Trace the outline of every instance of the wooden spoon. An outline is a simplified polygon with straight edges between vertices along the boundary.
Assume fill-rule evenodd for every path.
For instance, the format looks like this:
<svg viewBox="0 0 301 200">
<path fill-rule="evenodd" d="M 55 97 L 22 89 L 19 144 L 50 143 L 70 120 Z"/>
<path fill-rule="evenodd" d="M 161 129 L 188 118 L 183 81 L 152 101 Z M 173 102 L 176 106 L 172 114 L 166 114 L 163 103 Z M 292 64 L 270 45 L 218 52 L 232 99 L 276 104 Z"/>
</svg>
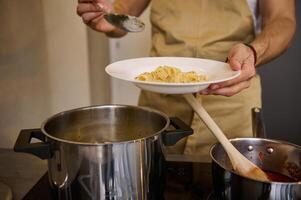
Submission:
<svg viewBox="0 0 301 200">
<path fill-rule="evenodd" d="M 241 175 L 263 181 L 269 181 L 269 180 L 265 172 L 245 157 L 233 146 L 214 121 L 199 102 L 196 99 L 192 94 L 184 94 L 184 97 L 186 100 L 197 114 L 211 131 L 213 134 L 222 145 L 229 157 L 233 167 L 233 169 Z"/>
</svg>

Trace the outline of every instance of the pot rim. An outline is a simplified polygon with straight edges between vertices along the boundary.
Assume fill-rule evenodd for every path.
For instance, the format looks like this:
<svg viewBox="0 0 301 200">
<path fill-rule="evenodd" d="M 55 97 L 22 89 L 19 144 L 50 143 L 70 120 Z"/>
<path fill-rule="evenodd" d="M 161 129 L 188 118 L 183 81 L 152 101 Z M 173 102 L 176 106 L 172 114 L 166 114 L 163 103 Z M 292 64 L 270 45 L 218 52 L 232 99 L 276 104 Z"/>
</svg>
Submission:
<svg viewBox="0 0 301 200">
<path fill-rule="evenodd" d="M 166 130 L 170 124 L 170 120 L 168 116 L 164 113 L 154 109 L 142 106 L 138 106 L 121 104 L 105 104 L 101 105 L 96 105 L 81 107 L 64 111 L 58 113 L 51 116 L 42 122 L 41 126 L 41 130 L 42 132 L 46 137 L 58 142 L 77 145 L 86 146 L 97 146 L 112 145 L 128 143 L 133 143 L 140 142 L 143 140 L 154 137 L 160 134 Z M 94 143 L 84 142 L 78 142 L 59 138 L 51 135 L 46 132 L 45 127 L 48 122 L 57 117 L 60 116 L 74 112 L 84 110 L 88 110 L 98 108 L 102 107 L 100 108 L 109 107 L 126 107 L 137 108 L 146 111 L 155 113 L 159 115 L 160 115 L 166 119 L 166 125 L 160 130 L 153 134 L 146 137 L 139 138 L 131 140 L 126 141 L 114 142 Z"/>
<path fill-rule="evenodd" d="M 253 181 L 267 183 L 272 184 L 276 184 L 295 185 L 301 185 L 301 181 L 291 182 L 284 182 L 266 181 L 262 181 L 249 177 L 244 176 L 239 174 L 233 170 L 229 170 L 225 168 L 214 158 L 213 153 L 213 149 L 221 143 L 217 142 L 210 148 L 210 156 L 212 160 L 213 161 L 218 165 L 225 170 L 230 172 L 236 175 Z M 277 144 L 284 144 L 292 146 L 298 149 L 301 149 L 301 146 L 285 141 L 273 139 L 261 138 L 253 138 L 248 137 L 244 138 L 237 138 L 229 139 L 230 142 L 235 141 L 244 141 L 251 140 L 256 141 L 256 140 L 273 142 Z"/>
</svg>

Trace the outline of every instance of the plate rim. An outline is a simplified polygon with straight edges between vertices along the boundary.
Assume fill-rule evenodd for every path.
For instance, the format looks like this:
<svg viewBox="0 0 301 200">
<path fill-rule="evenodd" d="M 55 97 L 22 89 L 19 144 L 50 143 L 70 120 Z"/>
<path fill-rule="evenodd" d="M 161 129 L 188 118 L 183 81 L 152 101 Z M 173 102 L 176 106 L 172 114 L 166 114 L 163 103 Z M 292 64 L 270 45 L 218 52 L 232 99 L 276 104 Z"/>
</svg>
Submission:
<svg viewBox="0 0 301 200">
<path fill-rule="evenodd" d="M 127 81 L 137 84 L 153 85 L 160 86 L 190 86 L 205 85 L 209 84 L 218 83 L 234 79 L 241 75 L 241 70 L 232 71 L 233 75 L 223 79 L 207 81 L 203 82 L 183 83 L 172 83 L 160 82 L 142 81 L 133 79 L 116 77 L 110 72 L 109 73 L 109 68 L 114 64 L 123 62 L 128 61 L 140 60 L 147 59 L 185 59 L 200 60 L 212 62 L 227 64 L 227 63 L 220 61 L 208 59 L 189 57 L 174 57 L 170 56 L 164 57 L 166 56 L 162 57 L 142 57 L 125 59 L 121 60 L 111 63 L 105 67 L 105 69 L 106 73 L 112 77 L 120 80 Z"/>
</svg>

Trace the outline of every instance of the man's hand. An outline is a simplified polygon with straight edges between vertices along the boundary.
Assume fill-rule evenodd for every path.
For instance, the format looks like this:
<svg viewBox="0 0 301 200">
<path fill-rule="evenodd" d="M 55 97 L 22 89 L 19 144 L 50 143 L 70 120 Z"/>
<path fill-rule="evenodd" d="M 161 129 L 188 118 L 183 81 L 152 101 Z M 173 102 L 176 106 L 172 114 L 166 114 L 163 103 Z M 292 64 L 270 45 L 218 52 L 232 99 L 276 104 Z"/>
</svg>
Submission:
<svg viewBox="0 0 301 200">
<path fill-rule="evenodd" d="M 78 0 L 79 2 L 77 8 L 77 14 L 82 18 L 83 22 L 93 29 L 97 31 L 105 33 L 108 37 L 121 37 L 127 34 L 126 32 L 113 26 L 107 22 L 104 18 L 104 14 L 114 12 L 122 14 L 127 14 L 135 16 L 140 16 L 141 14 L 148 5 L 151 0 L 115 0 L 113 6 L 110 2 L 110 0 Z"/>
<path fill-rule="evenodd" d="M 256 50 L 257 57 L 256 66 L 258 66 L 268 62 L 282 54 L 290 45 L 296 29 L 295 6 L 295 0 L 280 0 L 266 1 L 259 1 L 259 5 L 262 18 L 262 30 L 260 34 L 256 36 L 255 40 L 251 44 Z M 241 70 L 242 72 L 240 76 L 236 79 L 217 84 L 212 84 L 209 89 L 202 92 L 204 94 L 213 94 L 227 96 L 231 96 L 250 86 L 250 79 L 255 75 L 254 54 L 250 48 L 243 44 L 236 44 L 230 51 L 228 57 L 230 66 L 234 70 Z"/>
<path fill-rule="evenodd" d="M 241 70 L 241 72 L 240 76 L 232 80 L 226 81 L 221 83 L 213 84 L 207 89 L 201 92 L 203 94 L 207 94 L 220 95 L 229 97 L 234 95 L 247 88 L 250 86 L 250 79 L 256 74 L 255 65 L 255 56 L 251 48 L 241 43 L 240 43 L 236 45 L 230 50 L 228 57 L 228 62 L 233 70 L 238 71 L 236 70 Z"/>
<path fill-rule="evenodd" d="M 113 26 L 104 19 L 104 14 L 108 13 L 113 12 L 113 5 L 107 0 L 79 0 L 79 2 L 77 8 L 77 14 L 82 18 L 83 22 L 89 26 L 91 28 L 97 31 L 102 32 L 108 35 L 108 36 L 117 37 L 123 36 L 125 33 L 124 31 L 120 30 Z"/>
</svg>

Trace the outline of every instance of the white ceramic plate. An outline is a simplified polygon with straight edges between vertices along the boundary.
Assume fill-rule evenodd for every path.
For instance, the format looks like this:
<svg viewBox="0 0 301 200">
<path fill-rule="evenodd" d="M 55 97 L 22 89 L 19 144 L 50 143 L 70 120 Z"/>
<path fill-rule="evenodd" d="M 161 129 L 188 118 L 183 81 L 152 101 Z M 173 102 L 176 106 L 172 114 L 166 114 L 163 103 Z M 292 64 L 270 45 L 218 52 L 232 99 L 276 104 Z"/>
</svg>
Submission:
<svg viewBox="0 0 301 200">
<path fill-rule="evenodd" d="M 147 57 L 145 58 L 140 58 L 124 60 L 112 63 L 105 68 L 106 72 L 111 76 L 115 78 L 123 80 L 132 82 L 138 87 L 142 89 L 159 93 L 172 94 L 176 94 L 195 93 L 207 88 L 210 84 L 215 83 L 221 82 L 232 79 L 240 75 L 240 71 L 233 71 L 227 63 L 212 60 L 204 59 L 193 58 L 179 57 Z M 154 71 L 157 67 L 163 65 L 176 67 L 180 69 L 184 72 L 190 71 L 194 71 L 198 73 L 205 74 L 208 76 L 209 80 L 205 82 L 191 83 L 172 83 L 152 82 L 135 80 L 135 77 L 145 72 L 149 72 Z"/>
</svg>

